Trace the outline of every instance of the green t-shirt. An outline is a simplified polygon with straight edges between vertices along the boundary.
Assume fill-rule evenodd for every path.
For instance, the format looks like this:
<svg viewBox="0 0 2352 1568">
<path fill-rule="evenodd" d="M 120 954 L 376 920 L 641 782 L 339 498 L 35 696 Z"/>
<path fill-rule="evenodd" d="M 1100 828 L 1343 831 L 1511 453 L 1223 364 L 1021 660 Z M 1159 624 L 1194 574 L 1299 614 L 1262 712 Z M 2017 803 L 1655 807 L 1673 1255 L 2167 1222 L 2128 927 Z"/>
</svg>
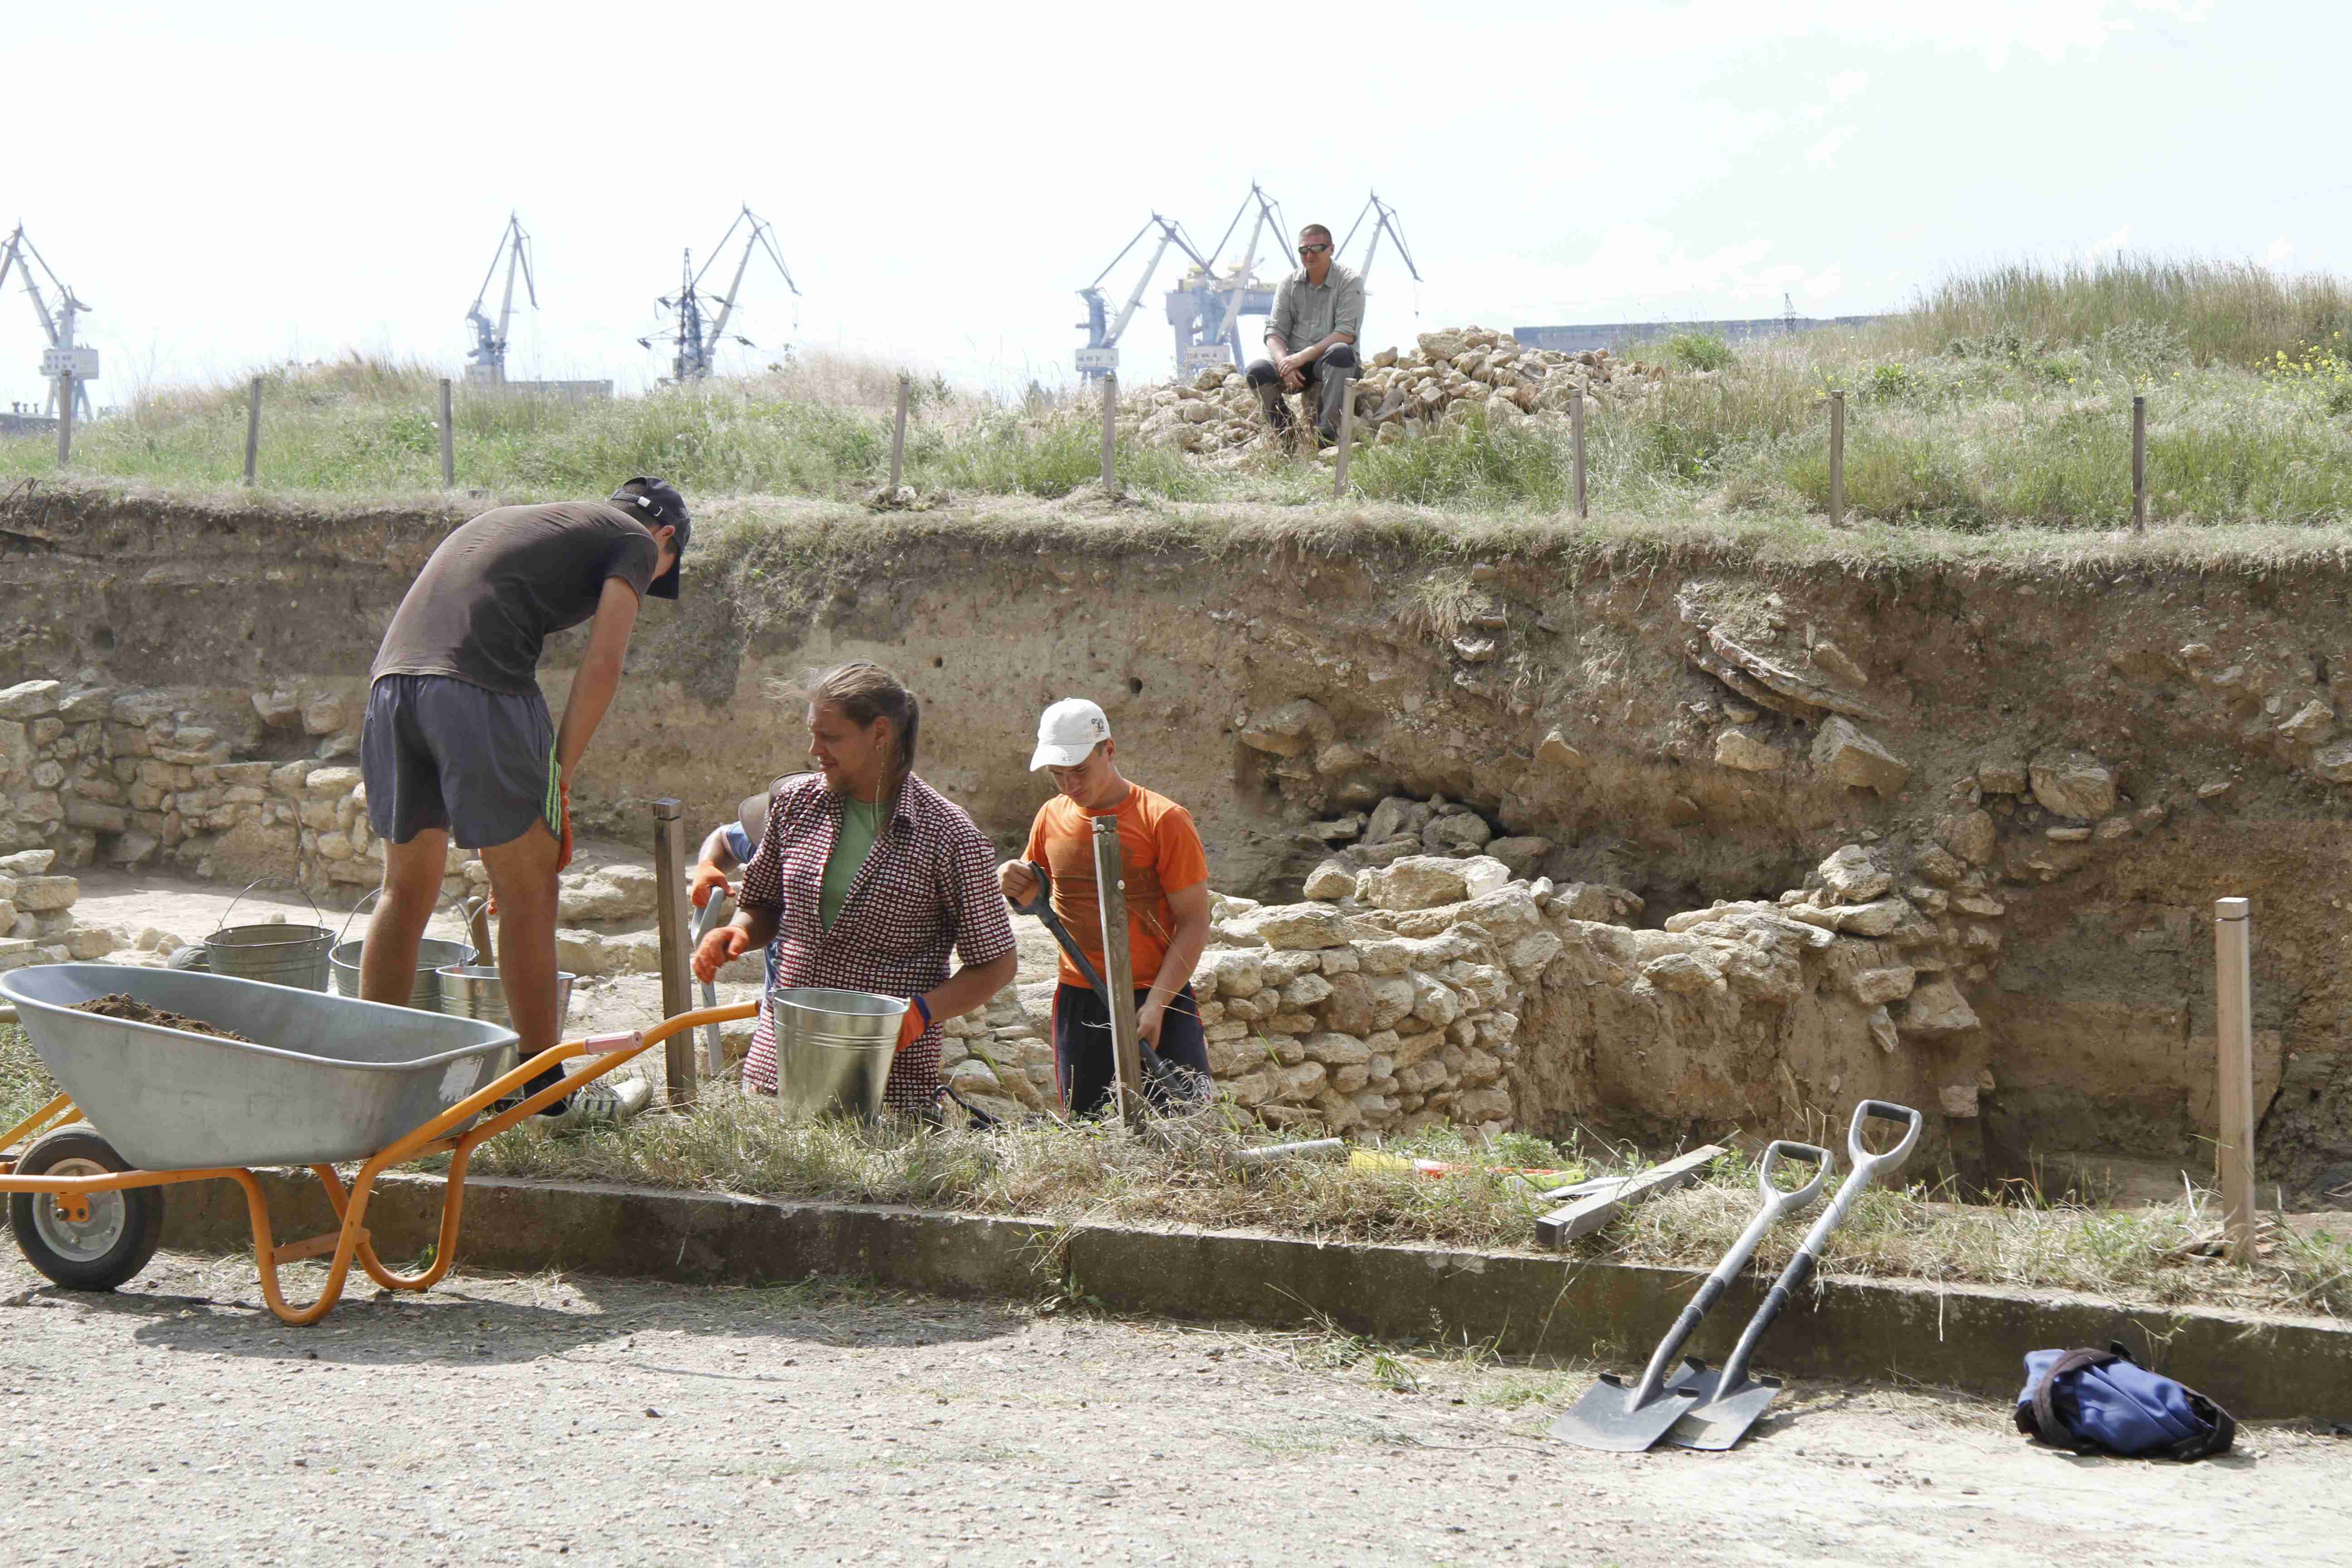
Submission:
<svg viewBox="0 0 2352 1568">
<path fill-rule="evenodd" d="M 831 929 L 854 881 L 876 839 L 881 814 L 878 803 L 865 803 L 845 797 L 840 828 L 826 863 L 821 887 L 819 910 L 822 927 Z"/>
</svg>

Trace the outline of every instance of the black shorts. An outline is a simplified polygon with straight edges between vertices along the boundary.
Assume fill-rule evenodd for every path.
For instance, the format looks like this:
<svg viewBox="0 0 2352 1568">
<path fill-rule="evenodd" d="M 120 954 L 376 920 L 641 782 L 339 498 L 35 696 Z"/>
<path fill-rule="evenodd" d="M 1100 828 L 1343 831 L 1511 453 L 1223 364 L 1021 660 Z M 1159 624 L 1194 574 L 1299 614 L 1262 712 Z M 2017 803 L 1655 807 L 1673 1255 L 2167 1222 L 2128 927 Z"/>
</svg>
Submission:
<svg viewBox="0 0 2352 1568">
<path fill-rule="evenodd" d="M 541 693 L 499 693 L 447 676 L 387 674 L 373 682 L 363 721 L 361 757 L 371 829 L 392 845 L 406 843 L 423 830 L 447 829 L 461 847 L 478 848 L 507 845 L 541 819 L 560 835 L 562 812 L 554 752 L 555 727 Z"/>
<path fill-rule="evenodd" d="M 1057 1074 L 1065 1107 L 1077 1116 L 1094 1115 L 1105 1107 L 1116 1079 L 1108 1008 L 1091 986 L 1063 984 L 1057 988 L 1053 1007 L 1053 1029 Z M 1192 1070 L 1204 1084 L 1210 1076 L 1203 1030 L 1191 987 L 1187 985 L 1172 997 L 1163 1015 L 1158 1053 L 1168 1065 Z M 1139 1007 L 1148 999 L 1150 987 L 1139 987 L 1134 994 Z M 1163 1098 L 1159 1092 L 1146 1091 L 1157 1102 Z"/>
</svg>

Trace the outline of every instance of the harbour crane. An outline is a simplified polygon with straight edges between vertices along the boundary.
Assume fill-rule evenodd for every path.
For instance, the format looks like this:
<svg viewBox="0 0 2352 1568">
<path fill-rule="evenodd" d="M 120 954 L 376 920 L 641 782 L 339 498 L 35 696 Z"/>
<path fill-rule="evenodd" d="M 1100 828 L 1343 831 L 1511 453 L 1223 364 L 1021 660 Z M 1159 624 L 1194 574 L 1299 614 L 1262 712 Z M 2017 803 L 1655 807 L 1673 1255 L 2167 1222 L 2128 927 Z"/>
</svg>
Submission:
<svg viewBox="0 0 2352 1568">
<path fill-rule="evenodd" d="M 506 383 L 507 356 L 515 281 L 520 270 L 531 308 L 538 308 L 529 252 L 530 241 L 512 211 L 488 269 L 467 318 L 476 335 L 477 344 L 469 353 L 466 378 L 496 385 Z M 503 260 L 506 268 L 500 309 L 495 324 L 483 313 L 483 303 Z"/>
<path fill-rule="evenodd" d="M 68 372 L 72 375 L 73 416 L 83 420 L 92 416 L 87 384 L 100 378 L 100 358 L 96 348 L 76 343 L 78 316 L 91 310 L 58 278 L 33 245 L 20 222 L 0 249 L 0 287 L 4 289 L 12 268 L 20 273 L 46 339 L 41 373 L 52 384 L 47 413 L 50 417 L 59 414 L 59 395 Z M 60 298 L 59 309 L 53 314 L 34 275 L 37 266 Z"/>
<path fill-rule="evenodd" d="M 1270 315 L 1274 299 L 1273 288 L 1257 278 L 1255 269 L 1258 249 L 1269 223 L 1278 237 L 1287 232 L 1279 206 L 1255 183 L 1209 259 L 1202 261 L 1166 299 L 1168 316 L 1174 330 L 1177 362 L 1187 373 L 1213 364 L 1241 363 L 1240 319 L 1244 314 Z M 1223 280 L 1216 276 L 1215 262 L 1245 217 L 1251 220 L 1250 238 L 1240 258 Z"/>
<path fill-rule="evenodd" d="M 676 318 L 671 382 L 682 383 L 708 379 L 713 373 L 716 353 L 727 332 L 754 251 L 764 250 L 774 262 L 793 297 L 802 295 L 773 239 L 772 226 L 744 205 L 699 272 L 693 268 L 690 249 L 685 252 L 681 287 L 675 298 L 662 297 L 658 304 Z M 703 276 L 747 224 L 744 247 L 725 294 L 704 291 Z M 717 315 L 707 321 L 706 300 L 717 302 Z M 739 334 L 733 341 L 747 347 L 758 346 Z M 653 338 L 638 338 L 639 346 L 652 348 Z"/>
<path fill-rule="evenodd" d="M 1083 378 L 1091 382 L 1116 372 L 1118 362 L 1118 344 L 1171 244 L 1181 248 L 1204 270 L 1209 265 L 1181 232 L 1181 226 L 1155 212 L 1091 284 L 1077 291 L 1088 308 L 1088 320 L 1081 324 L 1088 334 L 1087 345 L 1076 352 L 1076 367 Z M 1158 244 L 1115 321 L 1109 320 L 1107 304 L 1099 285 L 1157 226 L 1160 233 Z"/>
<path fill-rule="evenodd" d="M 1362 258 L 1357 268 L 1359 275 L 1368 279 L 1383 233 L 1389 235 L 1415 282 L 1423 281 L 1396 220 L 1395 208 L 1381 202 L 1376 193 L 1370 193 L 1367 205 L 1349 229 L 1348 236 L 1335 249 L 1335 255 L 1344 254 L 1348 244 L 1369 218 L 1374 219 Z"/>
</svg>

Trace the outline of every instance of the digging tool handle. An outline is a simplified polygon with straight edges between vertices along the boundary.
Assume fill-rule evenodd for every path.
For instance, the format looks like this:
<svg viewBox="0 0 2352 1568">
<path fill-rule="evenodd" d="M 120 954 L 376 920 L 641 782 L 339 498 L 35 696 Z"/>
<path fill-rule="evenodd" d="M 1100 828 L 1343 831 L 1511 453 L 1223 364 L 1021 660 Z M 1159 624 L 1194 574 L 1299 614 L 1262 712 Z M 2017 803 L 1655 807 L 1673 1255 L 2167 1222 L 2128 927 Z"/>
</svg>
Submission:
<svg viewBox="0 0 2352 1568">
<path fill-rule="evenodd" d="M 1113 1007 L 1109 988 L 1053 909 L 1050 901 L 1052 880 L 1048 868 L 1039 861 L 1027 861 L 1026 866 L 1036 879 L 1036 890 L 1028 902 L 1013 904 L 1016 912 L 1040 919 L 1108 1011 Z M 1137 1041 L 1145 1075 L 1154 1081 L 1170 1080 L 1172 1075 L 1151 1045 L 1139 1037 Z"/>
<path fill-rule="evenodd" d="M 1817 1268 L 1820 1254 L 1860 1194 L 1880 1172 L 1899 1166 L 1916 1142 L 1923 1120 L 1917 1110 L 1887 1102 L 1866 1100 L 1858 1105 L 1850 1124 L 1847 1146 L 1852 1170 L 1746 1328 L 1721 1372 L 1715 1393 L 1717 1400 L 1743 1386 L 1755 1348 L 1790 1295 L 1811 1279 Z M 1873 1155 L 1863 1142 L 1864 1124 L 1872 1119 L 1906 1122 L 1906 1132 L 1893 1150 Z"/>
<path fill-rule="evenodd" d="M 1672 1364 L 1699 1323 L 1749 1260 L 1765 1232 L 1787 1214 L 1802 1209 L 1816 1199 L 1832 1166 L 1829 1151 L 1814 1146 L 1777 1140 L 1768 1147 L 1759 1167 L 1758 1181 L 1761 1202 L 1750 1222 L 1703 1283 L 1657 1347 L 1639 1384 L 1629 1397 L 1628 1409 L 1637 1408 L 1656 1395 Z M 1782 1159 L 1812 1165 L 1812 1177 L 1799 1188 L 1782 1192 L 1773 1178 Z"/>
</svg>

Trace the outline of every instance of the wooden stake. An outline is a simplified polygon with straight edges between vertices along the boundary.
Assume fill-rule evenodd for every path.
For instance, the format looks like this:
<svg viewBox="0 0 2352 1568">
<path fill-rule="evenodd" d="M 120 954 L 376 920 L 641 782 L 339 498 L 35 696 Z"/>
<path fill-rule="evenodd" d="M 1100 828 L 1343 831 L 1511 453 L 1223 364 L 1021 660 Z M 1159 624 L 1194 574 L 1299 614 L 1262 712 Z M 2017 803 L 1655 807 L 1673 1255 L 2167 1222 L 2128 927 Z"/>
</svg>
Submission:
<svg viewBox="0 0 2352 1568">
<path fill-rule="evenodd" d="M 1344 499 L 1347 489 L 1347 480 L 1352 440 L 1353 409 L 1357 379 L 1351 375 L 1344 378 L 1340 422 L 1335 469 L 1333 494 L 1335 500 Z"/>
<path fill-rule="evenodd" d="M 895 504 L 901 483 L 904 446 L 910 399 L 910 376 L 903 373 L 898 376 L 898 393 L 890 466 L 889 500 Z"/>
<path fill-rule="evenodd" d="M 248 416 L 244 469 L 244 482 L 250 486 L 256 483 L 262 379 L 257 374 L 249 382 Z"/>
<path fill-rule="evenodd" d="M 2132 437 L 2131 472 L 2133 500 L 2133 527 L 2136 531 L 2145 531 L 2147 521 L 2146 468 L 2146 397 L 2135 395 L 2132 405 Z"/>
<path fill-rule="evenodd" d="M 2229 1260 L 2242 1265 L 2254 1262 L 2254 1212 L 2252 1038 L 2251 1005 L 2251 927 L 2249 900 L 2241 897 L 2218 899 L 2215 907 L 2217 1036 L 2219 1044 L 2218 1147 L 2221 1188 Z"/>
<path fill-rule="evenodd" d="M 60 373 L 59 384 L 58 467 L 67 467 L 70 459 L 75 390 L 76 384 L 72 372 L 68 370 Z"/>
<path fill-rule="evenodd" d="M 691 924 L 687 912 L 686 852 L 682 802 L 666 797 L 654 802 L 656 910 L 664 1017 L 673 1017 L 693 1009 L 687 935 Z M 680 1031 L 665 1042 L 669 1103 L 679 1110 L 690 1105 L 696 1094 L 697 1072 L 691 1031 Z"/>
<path fill-rule="evenodd" d="M 1843 389 L 1831 393 L 1829 521 L 1832 527 L 1843 526 L 1845 504 L 1844 476 L 1845 395 Z"/>
<path fill-rule="evenodd" d="M 1121 851 L 1114 816 L 1093 817 L 1093 850 L 1103 936 L 1103 978 L 1109 994 L 1115 1072 L 1122 1118 L 1131 1128 L 1139 1124 L 1144 1107 L 1140 1058 Z"/>
<path fill-rule="evenodd" d="M 1116 451 L 1117 377 L 1115 373 L 1106 374 L 1103 380 L 1102 437 L 1102 484 L 1106 492 L 1116 493 L 1117 484 L 1115 471 Z"/>
<path fill-rule="evenodd" d="M 1585 423 L 1585 393 L 1580 386 L 1575 392 L 1571 403 L 1571 426 L 1575 515 L 1580 520 L 1589 517 L 1588 503 Z"/>
<path fill-rule="evenodd" d="M 454 488 L 454 441 L 452 386 L 449 378 L 441 378 L 439 384 L 439 424 L 442 483 L 445 489 Z"/>
</svg>

